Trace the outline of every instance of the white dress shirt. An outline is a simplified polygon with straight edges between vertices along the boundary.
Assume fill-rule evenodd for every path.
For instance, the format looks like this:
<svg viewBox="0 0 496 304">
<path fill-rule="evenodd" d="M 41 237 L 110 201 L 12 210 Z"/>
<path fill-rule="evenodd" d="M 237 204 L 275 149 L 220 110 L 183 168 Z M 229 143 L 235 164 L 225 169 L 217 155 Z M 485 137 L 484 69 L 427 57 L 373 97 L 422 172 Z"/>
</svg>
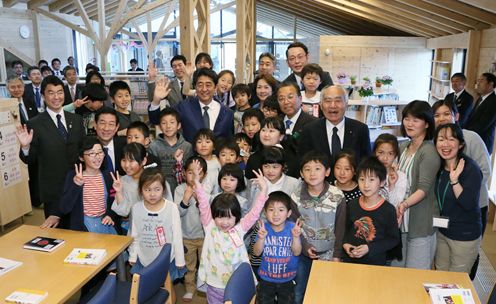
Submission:
<svg viewBox="0 0 496 304">
<path fill-rule="evenodd" d="M 286 130 L 286 134 L 292 134 L 293 132 L 294 127 L 300 115 L 302 110 L 301 111 L 301 107 L 291 119 L 288 118 L 286 114 L 284 117 L 284 123 L 286 127 L 286 121 L 290 120 L 292 122 L 289 128 L 287 129 Z"/>
<path fill-rule="evenodd" d="M 201 111 L 202 116 L 203 116 L 204 110 L 204 106 L 208 106 L 209 108 L 207 112 L 209 116 L 209 125 L 211 130 L 214 130 L 215 124 L 220 112 L 221 107 L 220 103 L 219 103 L 212 99 L 212 100 L 208 105 L 204 104 L 200 101 L 199 103 Z"/>
<path fill-rule="evenodd" d="M 66 129 L 68 131 L 66 122 L 64 112 L 64 110 L 62 109 L 57 113 L 47 107 L 46 110 L 50 117 L 54 123 L 57 128 L 58 126 L 57 114 L 60 114 L 61 116 L 61 121 L 64 126 Z"/>
</svg>

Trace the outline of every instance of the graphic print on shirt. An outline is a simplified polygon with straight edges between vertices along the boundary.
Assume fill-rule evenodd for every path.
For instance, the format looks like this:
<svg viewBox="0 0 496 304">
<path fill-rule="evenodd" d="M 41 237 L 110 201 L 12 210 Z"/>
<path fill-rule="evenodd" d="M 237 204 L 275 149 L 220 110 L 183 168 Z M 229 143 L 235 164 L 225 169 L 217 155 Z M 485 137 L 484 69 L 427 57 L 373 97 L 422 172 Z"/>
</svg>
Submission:
<svg viewBox="0 0 496 304">
<path fill-rule="evenodd" d="M 356 230 L 355 237 L 357 238 L 367 240 L 365 241 L 370 242 L 374 240 L 376 235 L 376 230 L 373 221 L 370 217 L 366 216 L 364 216 L 354 222 L 354 226 Z"/>
</svg>

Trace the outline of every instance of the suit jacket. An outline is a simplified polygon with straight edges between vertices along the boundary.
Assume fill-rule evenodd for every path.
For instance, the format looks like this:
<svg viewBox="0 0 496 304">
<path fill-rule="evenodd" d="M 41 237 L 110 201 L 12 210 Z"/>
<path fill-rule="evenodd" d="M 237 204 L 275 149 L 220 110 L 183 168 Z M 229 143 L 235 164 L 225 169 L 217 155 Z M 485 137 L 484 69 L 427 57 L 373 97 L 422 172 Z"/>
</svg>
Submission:
<svg viewBox="0 0 496 304">
<path fill-rule="evenodd" d="M 64 87 L 64 105 L 70 104 L 71 103 L 75 101 L 71 98 L 70 90 L 68 84 L 65 84 Z M 82 97 L 83 91 L 85 86 L 82 84 L 76 84 L 75 99 L 81 99 Z"/>
<path fill-rule="evenodd" d="M 354 151 L 356 156 L 356 162 L 359 163 L 362 158 L 371 154 L 371 146 L 368 126 L 356 120 L 345 117 L 344 141 L 342 145 L 343 149 L 349 149 Z M 326 118 L 321 118 L 316 121 L 312 122 L 305 126 L 300 137 L 299 144 L 300 155 L 302 156 L 309 151 L 314 150 L 325 153 L 332 161 L 334 156 L 331 155 L 331 151 L 329 146 L 328 135 L 326 131 Z"/>
<path fill-rule="evenodd" d="M 124 175 L 126 174 L 124 170 L 122 169 L 121 164 L 122 155 L 122 151 L 127 142 L 125 137 L 118 136 L 114 136 L 113 140 L 114 150 L 114 160 L 115 162 L 114 167 L 114 171 L 118 171 L 120 175 Z M 110 172 L 109 168 L 106 168 L 103 170 L 105 174 L 109 174 Z"/>
<path fill-rule="evenodd" d="M 495 133 L 496 121 L 496 93 L 492 92 L 479 106 L 472 111 L 472 113 L 466 123 L 465 128 L 473 131 L 477 133 L 481 137 L 485 144 L 490 155 L 493 150 Z"/>
<path fill-rule="evenodd" d="M 319 91 L 323 89 L 325 86 L 329 85 L 333 85 L 333 81 L 329 73 L 330 72 L 324 71 L 323 78 L 321 79 L 321 83 L 318 88 Z M 290 81 L 296 83 L 297 83 L 297 81 L 294 73 L 292 73 L 283 81 Z"/>
<path fill-rule="evenodd" d="M 171 90 L 166 99 L 168 100 L 170 106 L 172 107 L 176 107 L 179 102 L 183 100 L 183 98 L 180 85 L 178 79 L 175 77 L 170 80 L 170 82 Z M 154 93 L 155 87 L 155 82 L 149 82 L 148 85 L 148 98 L 150 102 L 153 100 Z"/>
<path fill-rule="evenodd" d="M 135 71 L 137 72 L 140 71 L 145 71 L 143 69 L 138 67 Z M 128 69 L 128 71 L 134 71 L 132 69 Z"/>
<path fill-rule="evenodd" d="M 302 110 L 294 126 L 292 133 L 294 136 L 298 136 L 299 133 L 300 135 L 302 131 L 305 126 L 310 123 L 317 120 L 317 118 L 303 111 Z"/>
<path fill-rule="evenodd" d="M 28 119 L 29 120 L 35 117 L 39 113 L 35 103 L 34 98 L 32 99 L 24 99 L 24 97 L 23 97 L 22 101 L 26 110 Z M 24 116 L 22 115 L 20 115 L 21 124 L 26 124 L 27 122 L 24 118 Z"/>
<path fill-rule="evenodd" d="M 27 156 L 20 150 L 20 159 L 27 164 L 36 164 L 38 168 L 38 177 L 40 193 L 40 198 L 44 205 L 46 214 L 51 215 L 61 215 L 58 209 L 60 197 L 62 193 L 64 181 L 68 171 L 74 168 L 74 165 L 78 159 L 79 151 L 82 145 L 83 138 L 85 134 L 81 117 L 79 115 L 67 112 L 64 112 L 68 135 L 67 143 L 64 141 L 57 128 L 46 110 L 27 122 L 28 128 L 33 130 L 33 139 Z"/>
<path fill-rule="evenodd" d="M 459 121 L 458 119 L 459 124 L 463 129 L 473 109 L 474 105 L 473 99 L 472 95 L 465 90 L 460 95 L 455 101 L 455 93 L 453 92 L 447 95 L 446 94 L 445 100 L 450 100 L 454 101 L 457 107 L 459 114 Z"/>
<path fill-rule="evenodd" d="M 27 110 L 29 112 L 31 111 L 28 109 L 28 105 L 32 106 L 33 105 L 34 105 L 34 109 L 36 109 L 36 115 L 38 112 L 35 99 L 34 89 L 32 83 L 28 83 L 30 84 L 26 84 L 24 89 L 23 100 Z M 41 89 L 40 92 L 40 96 L 42 99 L 41 94 Z M 29 117 L 29 113 L 28 114 Z"/>
</svg>

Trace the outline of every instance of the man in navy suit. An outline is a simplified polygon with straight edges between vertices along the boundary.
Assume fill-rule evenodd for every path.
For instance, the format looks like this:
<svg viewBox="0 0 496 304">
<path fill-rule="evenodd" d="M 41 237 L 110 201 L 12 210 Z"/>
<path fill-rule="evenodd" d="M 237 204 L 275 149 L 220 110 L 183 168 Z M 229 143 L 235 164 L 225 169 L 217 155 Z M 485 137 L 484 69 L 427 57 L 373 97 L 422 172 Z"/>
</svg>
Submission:
<svg viewBox="0 0 496 304">
<path fill-rule="evenodd" d="M 229 108 L 213 99 L 218 79 L 217 74 L 211 70 L 206 68 L 202 68 L 197 71 L 195 86 L 197 96 L 188 98 L 175 107 L 180 114 L 183 137 L 192 144 L 195 135 L 199 129 L 206 128 L 212 129 L 216 137 L 231 138 L 234 133 L 234 118 L 233 113 Z M 150 121 L 154 124 L 159 124 L 160 104 L 160 100 L 165 98 L 170 91 L 164 79 L 159 79 L 156 83 L 153 101 L 149 108 L 149 115 Z"/>
<path fill-rule="evenodd" d="M 480 96 L 476 103 L 472 112 L 465 126 L 466 129 L 476 132 L 483 140 L 487 148 L 489 154 L 492 154 L 494 143 L 496 123 L 496 96 L 495 92 L 496 84 L 496 76 L 491 73 L 484 73 L 478 77 L 476 89 Z"/>
<path fill-rule="evenodd" d="M 286 54 L 287 62 L 289 67 L 291 68 L 292 72 L 284 81 L 291 81 L 297 83 L 300 90 L 304 90 L 302 83 L 302 80 L 300 75 L 303 68 L 308 62 L 309 58 L 308 48 L 303 43 L 299 42 L 294 42 L 287 47 Z M 321 84 L 319 85 L 318 90 L 320 91 L 326 86 L 334 84 L 329 72 L 324 72 L 323 76 L 321 80 Z"/>
<path fill-rule="evenodd" d="M 41 87 L 42 75 L 40 70 L 37 66 L 33 66 L 28 68 L 28 77 L 31 83 L 25 85 L 23 99 L 25 103 L 31 105 L 35 105 L 36 109 L 37 109 L 36 113 L 43 112 L 45 108 L 43 98 L 41 92 Z"/>
<path fill-rule="evenodd" d="M 472 95 L 465 90 L 466 80 L 466 76 L 462 73 L 455 73 L 451 78 L 451 85 L 454 92 L 448 94 L 444 99 L 453 101 L 456 105 L 458 110 L 459 116 L 458 123 L 463 129 L 473 109 L 473 99 Z"/>
<path fill-rule="evenodd" d="M 357 164 L 364 157 L 371 154 L 370 136 L 368 126 L 361 122 L 344 117 L 348 102 L 348 96 L 345 90 L 339 86 L 328 86 L 322 90 L 320 104 L 324 117 L 305 126 L 302 132 L 299 144 L 300 154 L 304 155 L 307 151 L 316 150 L 327 154 L 330 159 L 334 159 L 339 152 L 343 149 L 349 149 L 354 151 Z"/>
<path fill-rule="evenodd" d="M 46 106 L 46 111 L 29 120 L 27 125 L 17 127 L 16 134 L 21 145 L 20 157 L 22 161 L 30 165 L 37 164 L 40 190 L 40 198 L 44 206 L 45 215 L 46 219 L 42 226 L 43 228 L 58 227 L 61 217 L 59 209 L 59 202 L 63 189 L 63 185 L 68 171 L 73 168 L 78 158 L 84 135 L 83 123 L 81 116 L 63 111 L 64 97 L 63 83 L 57 76 L 48 76 L 41 82 L 41 92 L 44 98 Z M 60 223 L 63 226 L 67 227 L 67 223 Z"/>
</svg>

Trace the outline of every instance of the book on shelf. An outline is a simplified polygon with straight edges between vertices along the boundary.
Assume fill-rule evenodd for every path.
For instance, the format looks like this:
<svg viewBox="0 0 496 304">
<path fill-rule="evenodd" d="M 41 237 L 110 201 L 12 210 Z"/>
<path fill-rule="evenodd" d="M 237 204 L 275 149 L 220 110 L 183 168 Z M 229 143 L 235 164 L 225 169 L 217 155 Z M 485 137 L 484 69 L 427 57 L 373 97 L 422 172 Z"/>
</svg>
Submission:
<svg viewBox="0 0 496 304">
<path fill-rule="evenodd" d="M 57 239 L 45 237 L 38 236 L 24 244 L 23 248 L 33 250 L 48 252 L 51 252 L 65 243 L 65 241 L 61 239 Z"/>
<path fill-rule="evenodd" d="M 22 262 L 20 262 L 0 257 L 0 276 L 22 265 Z"/>
<path fill-rule="evenodd" d="M 74 248 L 70 254 L 64 259 L 64 263 L 74 264 L 91 265 L 97 265 L 102 262 L 102 261 L 106 255 L 106 249 L 92 249 Z"/>
<path fill-rule="evenodd" d="M 23 289 L 19 289 L 10 294 L 5 300 L 9 303 L 28 304 L 36 304 L 40 303 L 48 296 L 48 292 L 44 291 L 34 290 Z"/>
</svg>

